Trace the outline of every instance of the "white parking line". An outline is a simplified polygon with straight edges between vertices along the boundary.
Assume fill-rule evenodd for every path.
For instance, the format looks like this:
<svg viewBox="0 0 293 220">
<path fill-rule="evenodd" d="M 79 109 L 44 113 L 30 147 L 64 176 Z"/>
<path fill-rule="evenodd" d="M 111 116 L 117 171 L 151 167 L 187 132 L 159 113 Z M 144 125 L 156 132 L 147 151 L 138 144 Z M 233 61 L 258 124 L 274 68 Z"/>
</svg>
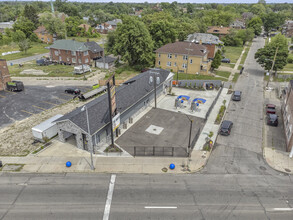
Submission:
<svg viewBox="0 0 293 220">
<path fill-rule="evenodd" d="M 108 220 L 109 218 L 110 211 L 112 198 L 114 189 L 115 182 L 116 176 L 114 173 L 112 176 L 111 174 L 111 179 L 110 181 L 108 193 L 106 202 L 104 211 L 103 220 Z"/>
<path fill-rule="evenodd" d="M 177 207 L 175 206 L 146 206 L 143 208 L 148 209 L 177 209 Z"/>
<path fill-rule="evenodd" d="M 293 208 L 269 208 L 271 209 L 267 209 L 267 211 L 272 211 L 270 212 L 277 211 L 293 211 Z"/>
</svg>

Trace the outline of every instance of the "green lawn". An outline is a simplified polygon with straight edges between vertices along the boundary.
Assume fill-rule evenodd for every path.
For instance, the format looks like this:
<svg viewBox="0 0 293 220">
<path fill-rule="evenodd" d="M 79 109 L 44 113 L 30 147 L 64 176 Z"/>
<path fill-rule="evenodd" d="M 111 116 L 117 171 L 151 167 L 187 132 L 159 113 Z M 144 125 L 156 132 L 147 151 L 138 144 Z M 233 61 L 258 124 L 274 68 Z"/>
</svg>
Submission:
<svg viewBox="0 0 293 220">
<path fill-rule="evenodd" d="M 236 64 L 226 63 L 221 63 L 221 66 L 224 66 L 229 67 L 233 69 L 235 65 Z"/>
<path fill-rule="evenodd" d="M 179 73 L 178 76 L 178 80 L 194 80 L 192 79 L 201 80 L 217 80 L 228 81 L 228 79 L 224 78 L 215 77 L 210 75 L 199 75 L 191 74 Z M 177 74 L 176 72 L 173 79 L 176 80 L 177 80 Z"/>
<path fill-rule="evenodd" d="M 235 73 L 233 78 L 232 81 L 232 82 L 236 83 L 240 75 L 239 73 Z"/>
<path fill-rule="evenodd" d="M 47 77 L 75 77 L 77 78 L 85 76 L 83 74 L 79 75 L 73 74 L 73 72 L 74 66 L 66 65 L 58 65 L 60 64 L 55 65 L 43 66 L 38 66 L 35 64 L 24 64 L 24 66 L 22 67 L 17 66 L 19 65 L 8 66 L 11 77 L 12 76 L 29 77 L 27 76 Z M 23 74 L 19 74 L 24 70 L 26 70 L 29 69 L 41 70 L 46 73 L 50 73 L 47 75 L 43 75 Z M 94 70 L 95 72 L 95 68 L 91 68 L 93 72 Z M 90 72 L 87 72 L 86 75 L 90 74 Z"/>
<path fill-rule="evenodd" d="M 91 41 L 96 41 L 100 40 L 105 39 L 105 43 L 106 42 L 107 36 L 106 34 L 100 34 L 101 36 L 97 38 L 80 37 L 67 37 L 67 39 L 73 39 L 73 38 L 77 41 L 82 42 L 86 42 L 88 38 L 90 42 Z"/>
<path fill-rule="evenodd" d="M 293 64 L 292 63 L 288 63 L 284 68 L 282 71 L 293 71 Z"/>
<path fill-rule="evenodd" d="M 219 76 L 226 77 L 224 78 L 229 78 L 229 77 L 231 73 L 232 72 L 224 71 L 216 71 L 215 74 Z"/>
<path fill-rule="evenodd" d="M 120 80 L 126 80 L 131 78 L 139 74 L 141 72 L 132 67 L 127 65 L 123 65 L 121 66 L 117 68 L 116 67 L 115 74 L 115 79 Z M 106 74 L 105 79 L 106 79 L 112 75 L 112 72 L 108 72 L 110 73 Z"/>
<path fill-rule="evenodd" d="M 12 51 L 19 51 L 19 48 L 17 44 L 13 43 L 9 44 L 11 45 L 5 45 L 0 47 L 0 58 L 2 59 L 6 59 L 7 61 L 17 59 L 35 55 L 44 53 L 48 53 L 49 51 L 50 50 L 44 48 L 49 46 L 48 44 L 38 43 L 32 43 L 32 48 L 29 49 L 26 54 L 23 52 L 2 56 L 2 53 Z"/>
<path fill-rule="evenodd" d="M 241 53 L 243 49 L 243 47 L 241 46 L 239 47 L 225 46 L 225 57 L 230 59 L 231 63 L 236 63 L 241 54 Z"/>
</svg>

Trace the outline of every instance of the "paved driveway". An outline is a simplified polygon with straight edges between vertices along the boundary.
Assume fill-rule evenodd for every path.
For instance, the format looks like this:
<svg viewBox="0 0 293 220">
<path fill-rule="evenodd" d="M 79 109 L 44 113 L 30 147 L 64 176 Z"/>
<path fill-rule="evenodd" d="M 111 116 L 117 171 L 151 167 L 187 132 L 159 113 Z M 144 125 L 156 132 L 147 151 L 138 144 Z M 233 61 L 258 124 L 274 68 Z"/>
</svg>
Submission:
<svg viewBox="0 0 293 220">
<path fill-rule="evenodd" d="M 49 54 L 50 53 L 42 53 L 44 54 L 40 54 L 32 56 L 27 57 L 14 60 L 7 61 L 7 65 L 11 65 L 11 63 L 15 65 L 16 64 L 21 64 L 28 61 L 39 59 L 44 56 L 47 56 L 48 58 Z"/>
</svg>

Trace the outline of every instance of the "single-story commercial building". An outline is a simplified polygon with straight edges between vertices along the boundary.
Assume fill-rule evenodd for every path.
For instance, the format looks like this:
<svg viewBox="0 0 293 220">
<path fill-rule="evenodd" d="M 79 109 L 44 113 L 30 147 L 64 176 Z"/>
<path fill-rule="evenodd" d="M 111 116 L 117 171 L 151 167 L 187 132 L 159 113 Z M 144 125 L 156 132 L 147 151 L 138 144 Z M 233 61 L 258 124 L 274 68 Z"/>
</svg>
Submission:
<svg viewBox="0 0 293 220">
<path fill-rule="evenodd" d="M 86 104 L 86 108 L 88 113 L 89 123 L 89 131 L 88 129 L 86 111 L 82 111 L 82 106 L 58 119 L 56 122 L 58 129 L 59 141 L 66 142 L 69 138 L 72 141 L 76 142 L 76 146 L 81 149 L 94 152 L 106 143 L 110 143 L 111 135 L 109 113 L 108 93 L 101 96 Z M 171 84 L 174 74 L 169 71 L 160 69 L 153 69 L 142 73 L 125 82 L 121 85 L 116 87 L 116 100 L 117 110 L 120 114 L 120 127 L 128 123 L 132 123 L 133 117 L 150 105 L 150 104 L 154 98 L 154 79 L 157 84 L 156 94 L 159 96 L 166 92 Z"/>
</svg>

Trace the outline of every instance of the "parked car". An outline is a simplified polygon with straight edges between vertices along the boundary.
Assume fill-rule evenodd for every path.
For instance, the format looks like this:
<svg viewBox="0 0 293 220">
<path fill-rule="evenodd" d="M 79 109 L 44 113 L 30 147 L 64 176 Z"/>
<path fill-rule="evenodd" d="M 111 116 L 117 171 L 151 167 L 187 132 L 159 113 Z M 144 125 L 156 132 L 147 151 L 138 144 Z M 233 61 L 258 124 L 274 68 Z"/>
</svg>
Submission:
<svg viewBox="0 0 293 220">
<path fill-rule="evenodd" d="M 234 91 L 232 96 L 232 100 L 235 101 L 240 101 L 241 100 L 241 96 L 242 92 L 240 91 Z"/>
<path fill-rule="evenodd" d="M 36 64 L 39 66 L 46 66 L 52 64 L 52 63 L 53 62 L 48 59 L 38 59 L 40 60 L 36 60 Z"/>
<path fill-rule="evenodd" d="M 268 114 L 267 117 L 267 125 L 276 126 L 278 126 L 278 116 L 275 114 Z"/>
<path fill-rule="evenodd" d="M 224 58 L 220 61 L 223 63 L 230 63 L 230 59 L 228 58 Z"/>
<path fill-rule="evenodd" d="M 276 114 L 276 105 L 272 104 L 267 104 L 266 107 L 266 114 Z"/>
<path fill-rule="evenodd" d="M 81 91 L 78 89 L 71 88 L 67 88 L 65 91 L 65 93 L 76 94 L 74 95 L 79 95 Z"/>
<path fill-rule="evenodd" d="M 96 89 L 100 87 L 100 84 L 94 84 L 92 87 L 92 89 Z"/>
<path fill-rule="evenodd" d="M 233 122 L 232 121 L 224 120 L 221 125 L 219 133 L 222 135 L 230 135 L 231 130 L 233 125 Z"/>
</svg>

